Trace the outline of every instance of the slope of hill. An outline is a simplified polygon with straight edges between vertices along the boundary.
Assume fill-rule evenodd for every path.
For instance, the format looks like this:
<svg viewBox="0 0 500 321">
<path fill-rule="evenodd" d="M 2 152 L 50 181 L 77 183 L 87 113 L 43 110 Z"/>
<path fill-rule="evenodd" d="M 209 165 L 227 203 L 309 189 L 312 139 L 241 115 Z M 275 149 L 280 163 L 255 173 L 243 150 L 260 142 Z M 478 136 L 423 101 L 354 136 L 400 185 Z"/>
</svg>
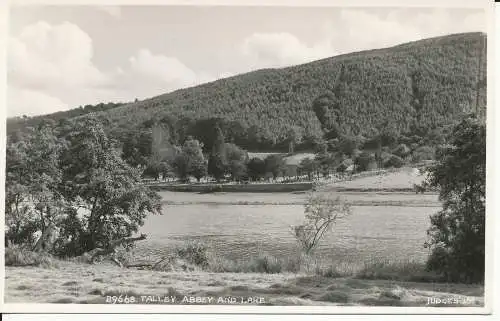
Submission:
<svg viewBox="0 0 500 321">
<path fill-rule="evenodd" d="M 92 113 L 106 111 L 124 105 L 124 103 L 116 103 L 110 102 L 108 103 L 101 103 L 94 105 L 87 105 L 72 109 L 63 111 L 56 112 L 51 114 L 36 116 L 28 117 L 28 116 L 8 118 L 7 121 L 7 132 L 10 133 L 14 132 L 17 130 L 22 130 L 27 127 L 36 127 L 40 124 L 45 121 L 52 121 L 56 122 L 65 119 L 77 117 Z"/>
<path fill-rule="evenodd" d="M 286 150 L 290 136 L 298 137 L 298 149 L 306 150 L 318 138 L 327 133 L 331 138 L 341 134 L 372 136 L 380 130 L 398 134 L 424 134 L 451 122 L 461 114 L 486 105 L 486 35 L 481 33 L 465 33 L 421 40 L 389 48 L 346 54 L 301 65 L 278 69 L 264 69 L 165 94 L 98 113 L 101 117 L 110 119 L 110 129 L 117 137 L 148 122 L 160 122 L 169 129 L 174 140 L 182 140 L 196 125 L 196 120 L 217 117 L 224 123 L 224 130 L 226 138 L 249 150 Z"/>
</svg>

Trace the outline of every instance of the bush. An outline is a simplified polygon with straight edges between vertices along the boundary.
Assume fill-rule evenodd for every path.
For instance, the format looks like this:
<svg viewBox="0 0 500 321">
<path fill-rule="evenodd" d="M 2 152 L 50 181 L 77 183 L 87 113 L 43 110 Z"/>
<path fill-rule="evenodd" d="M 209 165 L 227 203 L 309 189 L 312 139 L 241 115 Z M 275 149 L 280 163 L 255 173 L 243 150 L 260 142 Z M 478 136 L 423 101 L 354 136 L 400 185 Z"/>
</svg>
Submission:
<svg viewBox="0 0 500 321">
<path fill-rule="evenodd" d="M 318 300 L 323 301 L 339 303 L 345 303 L 349 302 L 350 296 L 349 298 L 349 294 L 342 291 L 329 291 L 318 298 Z"/>
<path fill-rule="evenodd" d="M 393 154 L 400 157 L 400 158 L 404 158 L 408 156 L 411 151 L 409 147 L 408 146 L 404 144 L 400 144 L 399 146 L 392 151 Z"/>
<path fill-rule="evenodd" d="M 411 261 L 395 261 L 383 261 L 366 262 L 363 267 L 355 276 L 360 279 L 372 279 L 402 281 L 429 282 L 434 282 L 442 280 L 440 276 L 427 270 L 425 264 Z"/>
<path fill-rule="evenodd" d="M 402 158 L 395 155 L 393 155 L 384 163 L 384 167 L 387 168 L 391 167 L 398 168 L 402 167 L 404 164 L 404 162 Z"/>
<path fill-rule="evenodd" d="M 270 274 L 286 272 L 291 272 L 296 273 L 300 271 L 301 267 L 301 261 L 300 257 L 294 256 L 283 258 L 279 258 L 268 254 L 262 253 L 249 258 L 238 260 L 232 260 L 214 255 L 209 255 L 209 270 L 213 272 L 253 273 L 268 273 Z"/>
<path fill-rule="evenodd" d="M 5 248 L 5 266 L 39 266 L 47 268 L 50 267 L 57 267 L 57 263 L 52 256 L 47 253 L 43 252 L 34 252 L 26 248 L 21 246 L 14 245 L 9 247 Z"/>
<path fill-rule="evenodd" d="M 377 165 L 375 156 L 371 153 L 366 152 L 362 152 L 355 160 L 355 164 L 358 172 L 370 170 L 375 169 Z"/>
<path fill-rule="evenodd" d="M 201 243 L 197 242 L 187 242 L 184 246 L 176 248 L 175 252 L 178 257 L 184 259 L 190 263 L 203 268 L 207 268 L 209 264 L 208 248 Z"/>
<path fill-rule="evenodd" d="M 348 166 L 343 163 L 342 163 L 336 168 L 336 172 L 340 173 L 344 173 L 347 169 Z"/>
<path fill-rule="evenodd" d="M 273 256 L 265 255 L 264 256 L 254 257 L 250 262 L 250 271 L 260 273 L 266 273 L 270 274 L 281 273 L 283 269 L 283 265 L 282 261 Z"/>
<path fill-rule="evenodd" d="M 35 238 L 33 237 L 35 232 L 39 231 L 40 227 L 40 223 L 29 216 L 31 215 L 22 215 L 22 219 L 10 228 L 6 227 L 5 234 L 5 242 L 6 246 L 8 243 L 15 244 L 35 245 Z"/>
<path fill-rule="evenodd" d="M 413 151 L 411 155 L 413 163 L 414 162 L 419 162 L 425 160 L 431 160 L 435 159 L 435 150 L 433 147 L 427 146 L 422 146 L 417 148 Z"/>
</svg>

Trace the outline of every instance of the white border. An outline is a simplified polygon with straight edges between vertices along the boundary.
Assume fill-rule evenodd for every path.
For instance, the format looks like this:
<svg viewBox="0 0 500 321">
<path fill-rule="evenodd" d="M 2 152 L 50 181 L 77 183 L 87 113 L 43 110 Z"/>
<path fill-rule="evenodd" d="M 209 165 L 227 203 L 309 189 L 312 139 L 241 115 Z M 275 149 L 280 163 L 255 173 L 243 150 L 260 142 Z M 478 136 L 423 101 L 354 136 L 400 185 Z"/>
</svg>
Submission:
<svg viewBox="0 0 500 321">
<path fill-rule="evenodd" d="M 488 18 L 488 73 L 487 77 L 488 97 L 487 122 L 488 122 L 487 137 L 487 176 L 486 245 L 485 307 L 442 308 L 418 307 L 366 307 L 280 306 L 233 306 L 127 305 L 103 305 L 45 304 L 25 304 L 3 303 L 4 279 L 5 272 L 3 250 L 0 256 L 1 271 L 0 278 L 0 298 L 2 312 L 17 313 L 23 312 L 34 313 L 173 313 L 185 313 L 260 314 L 419 314 L 487 314 L 492 312 L 493 296 L 493 244 L 495 239 L 494 222 L 496 195 L 500 195 L 496 186 L 499 177 L 493 166 L 499 163 L 495 157 L 493 142 L 499 135 L 493 124 L 498 114 L 495 110 L 493 97 L 494 89 L 493 75 L 494 65 L 493 56 L 495 44 L 493 17 L 493 2 L 486 0 L 405 0 L 377 0 L 376 4 L 368 0 L 339 0 L 335 1 L 321 0 L 258 0 L 250 1 L 208 0 L 177 1 L 173 0 L 72 0 L 10 0 L 11 5 L 51 4 L 56 5 L 156 5 L 185 5 L 282 6 L 310 7 L 314 6 L 371 7 L 439 7 L 462 8 L 485 8 Z M 0 218 L 4 218 L 4 210 L 5 132 L 5 122 L 6 112 L 5 108 L 0 108 L 0 152 Z M 7 7 L 5 2 L 0 2 L 0 61 L 5 62 L 5 49 L 7 42 Z M 6 75 L 2 74 L 0 81 L 0 101 L 6 102 Z M 0 237 L 0 249 L 4 248 L 4 238 Z M 4 232 L 4 224 L 0 224 L 0 232 Z"/>
<path fill-rule="evenodd" d="M 446 8 L 480 8 L 493 7 L 493 1 L 487 0 L 383 0 L 286 0 L 187 0 L 100 0 L 7 0 L 12 5 L 49 5 L 117 5 L 204 5 L 237 6 L 267 6 L 322 7 L 426 7 L 435 8 L 439 7 Z"/>
</svg>

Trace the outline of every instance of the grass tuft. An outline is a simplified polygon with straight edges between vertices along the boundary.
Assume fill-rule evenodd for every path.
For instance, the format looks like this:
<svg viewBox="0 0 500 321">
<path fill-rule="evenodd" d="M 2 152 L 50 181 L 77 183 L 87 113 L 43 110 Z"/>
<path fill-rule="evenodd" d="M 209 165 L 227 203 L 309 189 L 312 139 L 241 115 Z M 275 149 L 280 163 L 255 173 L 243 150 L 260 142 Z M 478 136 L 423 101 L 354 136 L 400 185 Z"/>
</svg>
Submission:
<svg viewBox="0 0 500 321">
<path fill-rule="evenodd" d="M 330 291 L 322 295 L 316 300 L 321 301 L 322 301 L 338 303 L 345 303 L 349 302 L 350 297 L 348 293 L 340 291 Z"/>
<path fill-rule="evenodd" d="M 11 245 L 10 247 L 5 248 L 5 266 L 39 266 L 45 268 L 58 268 L 58 261 L 49 254 L 42 252 L 34 252 L 26 248 L 19 246 L 15 245 Z"/>
<path fill-rule="evenodd" d="M 390 280 L 401 281 L 424 282 L 436 282 L 440 281 L 440 276 L 432 272 L 426 271 L 424 263 L 409 261 L 394 261 L 386 260 L 384 261 L 378 261 L 366 263 L 360 271 L 354 275 L 356 278 L 363 279 L 369 279 Z"/>
</svg>

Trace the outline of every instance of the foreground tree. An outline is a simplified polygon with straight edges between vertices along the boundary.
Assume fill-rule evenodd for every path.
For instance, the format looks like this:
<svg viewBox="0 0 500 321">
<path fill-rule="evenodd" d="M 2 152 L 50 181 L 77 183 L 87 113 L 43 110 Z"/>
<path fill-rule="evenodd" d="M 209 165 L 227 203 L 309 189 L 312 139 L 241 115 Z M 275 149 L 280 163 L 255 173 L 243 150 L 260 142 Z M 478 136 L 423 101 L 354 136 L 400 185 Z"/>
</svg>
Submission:
<svg viewBox="0 0 500 321">
<path fill-rule="evenodd" d="M 430 239 L 426 245 L 431 248 L 432 253 L 428 261 L 428 268 L 441 273 L 448 281 L 475 282 L 483 282 L 485 265 L 485 197 L 486 163 L 486 126 L 472 116 L 460 122 L 454 129 L 449 140 L 449 146 L 441 152 L 437 164 L 429 168 L 429 176 L 426 185 L 440 188 L 440 199 L 443 203 L 443 210 L 431 216 L 431 228 L 427 231 Z"/>
<path fill-rule="evenodd" d="M 6 165 L 6 198 L 5 209 L 7 229 L 6 234 L 7 240 L 16 243 L 32 242 L 31 237 L 33 232 L 40 231 L 42 235 L 46 233 L 47 227 L 58 219 L 62 211 L 64 201 L 58 190 L 61 180 L 61 173 L 58 162 L 60 153 L 64 146 L 61 140 L 57 138 L 51 125 L 47 124 L 40 124 L 37 129 L 25 136 L 22 141 L 11 141 L 7 142 Z"/>
<path fill-rule="evenodd" d="M 160 197 L 153 191 L 139 184 L 141 179 L 139 170 L 129 166 L 120 156 L 104 132 L 101 124 L 96 119 L 90 118 L 79 122 L 73 131 L 67 136 L 68 147 L 61 156 L 61 166 L 63 178 L 62 193 L 68 202 L 73 205 L 66 208 L 66 216 L 60 224 L 61 232 L 58 251 L 60 255 L 76 256 L 98 247 L 105 248 L 109 246 L 113 240 L 131 236 L 143 225 L 147 213 L 160 213 Z"/>
<path fill-rule="evenodd" d="M 311 194 L 305 206 L 305 221 L 300 225 L 291 227 L 293 235 L 306 255 L 312 254 L 324 238 L 327 232 L 331 231 L 336 221 L 344 218 L 351 214 L 351 210 L 349 205 L 340 200 L 340 198 L 333 199 L 323 195 L 315 195 Z"/>
</svg>

